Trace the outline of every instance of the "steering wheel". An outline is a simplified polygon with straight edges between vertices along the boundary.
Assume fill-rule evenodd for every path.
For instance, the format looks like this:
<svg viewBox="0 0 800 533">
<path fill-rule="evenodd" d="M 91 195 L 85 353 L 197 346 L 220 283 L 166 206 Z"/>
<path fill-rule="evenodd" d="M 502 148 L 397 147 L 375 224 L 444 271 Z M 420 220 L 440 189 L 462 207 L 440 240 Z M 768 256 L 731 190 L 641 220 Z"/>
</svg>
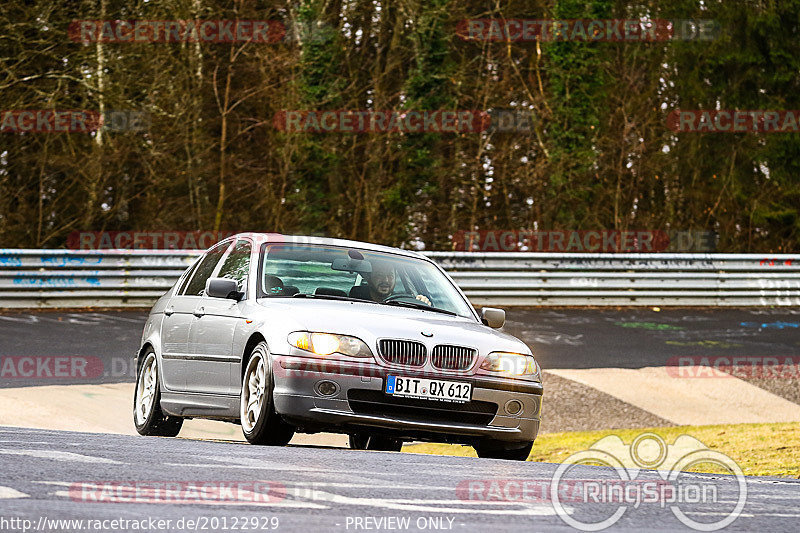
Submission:
<svg viewBox="0 0 800 533">
<path fill-rule="evenodd" d="M 416 298 L 415 296 L 409 293 L 397 293 L 399 294 L 394 294 L 390 296 L 383 300 L 384 302 L 388 302 L 400 300 L 400 299 L 405 298 L 413 300 L 417 299 Z"/>
<path fill-rule="evenodd" d="M 387 302 L 397 301 L 401 299 L 407 299 L 425 304 L 426 302 L 420 300 L 412 294 L 408 293 L 401 293 L 397 294 L 393 294 L 382 301 Z M 433 305 L 431 303 L 426 305 Z"/>
</svg>

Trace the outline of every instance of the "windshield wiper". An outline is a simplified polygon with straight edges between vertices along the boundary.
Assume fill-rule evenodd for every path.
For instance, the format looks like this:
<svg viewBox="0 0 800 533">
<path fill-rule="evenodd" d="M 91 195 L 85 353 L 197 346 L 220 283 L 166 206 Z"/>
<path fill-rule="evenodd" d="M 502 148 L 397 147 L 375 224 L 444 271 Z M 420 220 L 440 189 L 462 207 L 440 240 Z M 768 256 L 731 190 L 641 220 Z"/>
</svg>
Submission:
<svg viewBox="0 0 800 533">
<path fill-rule="evenodd" d="M 382 302 L 383 304 L 388 305 L 404 307 L 425 310 L 432 311 L 453 316 L 458 316 L 458 314 L 454 312 L 444 309 L 430 306 L 421 302 L 420 303 L 403 301 L 394 300 L 387 302 Z"/>
<path fill-rule="evenodd" d="M 371 300 L 367 300 L 345 296 L 330 295 L 324 294 L 296 293 L 291 297 L 296 298 L 305 298 L 324 299 L 328 300 L 349 301 L 365 303 L 378 303 Z"/>
<path fill-rule="evenodd" d="M 294 298 L 307 298 L 356 302 L 365 303 L 381 304 L 432 311 L 453 316 L 460 316 L 456 313 L 448 310 L 430 306 L 421 302 L 418 303 L 394 300 L 387 302 L 376 302 L 371 300 L 342 296 L 323 294 L 298 293 L 291 296 Z"/>
</svg>

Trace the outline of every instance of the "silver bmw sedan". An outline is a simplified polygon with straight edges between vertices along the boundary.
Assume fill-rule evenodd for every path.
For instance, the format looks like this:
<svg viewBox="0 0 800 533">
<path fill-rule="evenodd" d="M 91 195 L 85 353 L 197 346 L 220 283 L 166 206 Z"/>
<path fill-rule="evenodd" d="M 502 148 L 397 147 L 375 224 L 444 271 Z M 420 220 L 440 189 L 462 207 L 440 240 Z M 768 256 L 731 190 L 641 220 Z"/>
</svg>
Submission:
<svg viewBox="0 0 800 533">
<path fill-rule="evenodd" d="M 206 418 L 240 423 L 245 438 L 252 444 L 286 445 L 295 432 L 332 432 L 348 434 L 351 448 L 399 451 L 404 441 L 435 441 L 473 445 L 480 457 L 526 460 L 538 432 L 542 393 L 540 369 L 530 349 L 520 340 L 499 331 L 506 318 L 503 310 L 484 307 L 479 315 L 449 276 L 431 260 L 415 252 L 347 240 L 248 233 L 228 238 L 206 251 L 154 305 L 147 320 L 136 359 L 137 373 L 133 412 L 136 429 L 142 435 L 176 436 L 185 418 Z"/>
</svg>

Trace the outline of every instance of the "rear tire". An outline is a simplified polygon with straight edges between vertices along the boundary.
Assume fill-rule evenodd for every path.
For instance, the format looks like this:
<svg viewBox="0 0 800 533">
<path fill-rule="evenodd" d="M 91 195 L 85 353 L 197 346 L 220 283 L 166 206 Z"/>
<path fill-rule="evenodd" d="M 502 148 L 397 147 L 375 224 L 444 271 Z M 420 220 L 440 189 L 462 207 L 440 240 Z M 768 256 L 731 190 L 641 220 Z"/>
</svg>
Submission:
<svg viewBox="0 0 800 533">
<path fill-rule="evenodd" d="M 284 446 L 291 440 L 294 434 L 294 427 L 284 422 L 274 410 L 273 394 L 274 384 L 271 362 L 266 343 L 261 341 L 251 352 L 243 377 L 240 398 L 240 420 L 244 436 L 249 443 L 259 445 Z"/>
<path fill-rule="evenodd" d="M 533 441 L 526 443 L 522 443 L 522 447 L 511 447 L 507 444 L 494 441 L 483 441 L 475 447 L 478 457 L 483 458 L 487 458 L 522 461 L 526 461 L 530 454 L 533 445 Z"/>
<path fill-rule="evenodd" d="M 139 370 L 134 395 L 133 416 L 136 429 L 140 435 L 149 436 L 175 437 L 179 434 L 183 421 L 183 417 L 169 416 L 164 414 L 160 406 L 160 383 L 157 359 L 154 351 L 150 349 L 144 356 L 144 361 Z"/>
<path fill-rule="evenodd" d="M 384 451 L 400 452 L 403 444 L 403 440 L 386 437 L 371 435 L 364 433 L 349 434 L 349 441 L 351 449 L 365 450 Z"/>
</svg>

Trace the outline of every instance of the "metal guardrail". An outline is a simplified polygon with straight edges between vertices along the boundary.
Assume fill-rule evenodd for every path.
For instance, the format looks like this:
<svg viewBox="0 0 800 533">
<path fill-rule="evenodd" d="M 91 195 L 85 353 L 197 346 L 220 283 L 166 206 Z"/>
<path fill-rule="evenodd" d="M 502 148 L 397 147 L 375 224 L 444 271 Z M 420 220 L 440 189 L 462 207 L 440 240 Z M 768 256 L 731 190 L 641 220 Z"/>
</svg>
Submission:
<svg viewBox="0 0 800 533">
<path fill-rule="evenodd" d="M 507 253 L 433 252 L 428 254 L 446 269 L 474 304 L 510 306 L 800 306 L 800 255 L 722 254 L 659 254 Z"/>
<path fill-rule="evenodd" d="M 716 254 L 615 254 L 427 252 L 428 256 L 442 265 L 476 305 L 524 306 L 800 306 L 800 255 Z M 147 307 L 169 288 L 200 252 L 163 250 L 112 250 L 92 251 L 0 249 L 0 308 L 127 307 Z"/>
<path fill-rule="evenodd" d="M 181 274 L 201 252 L 197 250 L 99 250 L 95 251 L 55 250 L 0 249 L 0 308 L 127 307 L 149 307 L 159 297 L 170 288 Z"/>
</svg>

